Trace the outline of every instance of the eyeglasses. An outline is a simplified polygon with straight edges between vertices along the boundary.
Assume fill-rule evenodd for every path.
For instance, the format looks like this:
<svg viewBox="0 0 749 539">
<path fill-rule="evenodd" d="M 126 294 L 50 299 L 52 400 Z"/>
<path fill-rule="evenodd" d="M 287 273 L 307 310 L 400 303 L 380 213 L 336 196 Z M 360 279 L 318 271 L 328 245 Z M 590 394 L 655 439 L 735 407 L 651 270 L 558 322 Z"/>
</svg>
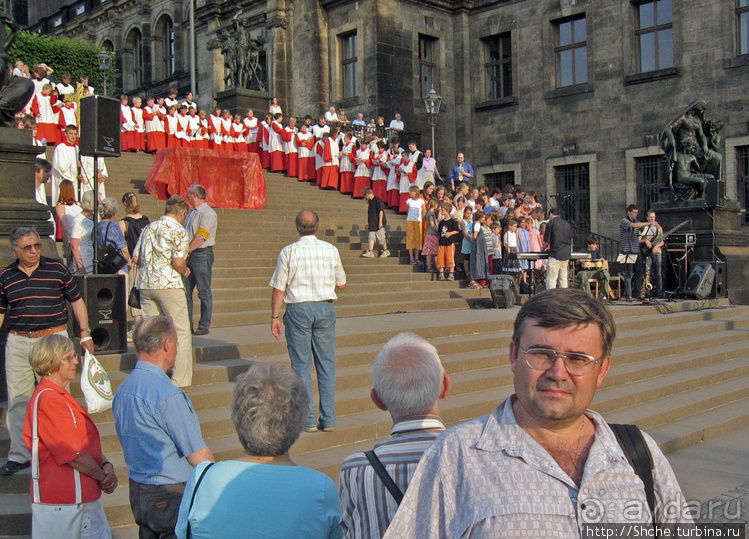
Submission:
<svg viewBox="0 0 749 539">
<path fill-rule="evenodd" d="M 30 253 L 36 250 L 40 250 L 41 248 L 41 243 L 33 243 L 35 244 L 31 244 L 23 246 L 16 247 L 26 253 Z"/>
<path fill-rule="evenodd" d="M 533 369 L 539 371 L 546 371 L 552 367 L 558 358 L 562 357 L 568 374 L 575 376 L 581 376 L 589 373 L 594 365 L 600 363 L 603 358 L 596 358 L 587 354 L 572 352 L 561 352 L 556 350 L 543 348 L 534 348 L 526 349 L 518 347 L 525 355 L 527 365 Z"/>
</svg>

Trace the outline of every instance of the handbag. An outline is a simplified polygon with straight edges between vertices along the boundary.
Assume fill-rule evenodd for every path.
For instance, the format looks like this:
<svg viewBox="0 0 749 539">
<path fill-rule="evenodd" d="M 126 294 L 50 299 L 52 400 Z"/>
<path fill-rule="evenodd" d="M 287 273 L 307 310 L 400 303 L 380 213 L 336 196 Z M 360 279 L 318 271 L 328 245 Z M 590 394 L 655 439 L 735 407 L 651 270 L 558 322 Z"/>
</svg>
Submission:
<svg viewBox="0 0 749 539">
<path fill-rule="evenodd" d="M 98 413 L 110 409 L 113 402 L 113 394 L 110 379 L 107 373 L 95 357 L 86 349 L 84 356 L 82 372 L 80 382 L 81 388 L 87 408 L 89 413 Z"/>
<path fill-rule="evenodd" d="M 128 306 L 135 309 L 141 309 L 141 302 L 140 291 L 137 286 L 133 286 L 129 292 L 128 301 Z"/>
<path fill-rule="evenodd" d="M 115 274 L 123 267 L 127 264 L 127 261 L 120 251 L 112 245 L 108 243 L 100 248 L 98 254 L 98 265 L 99 273 L 108 274 Z M 105 241 L 108 234 L 109 226 L 113 223 L 109 222 L 105 230 Z"/>
<path fill-rule="evenodd" d="M 43 392 L 52 390 L 48 388 L 43 390 L 38 393 L 34 402 L 32 429 L 32 463 L 31 467 L 32 481 L 32 539 L 46 539 L 50 537 L 80 537 L 83 518 L 83 506 L 79 471 L 74 469 L 76 503 L 72 504 L 49 504 L 41 503 L 39 489 L 39 466 L 38 445 L 39 441 L 37 428 L 38 404 L 39 398 Z"/>
</svg>

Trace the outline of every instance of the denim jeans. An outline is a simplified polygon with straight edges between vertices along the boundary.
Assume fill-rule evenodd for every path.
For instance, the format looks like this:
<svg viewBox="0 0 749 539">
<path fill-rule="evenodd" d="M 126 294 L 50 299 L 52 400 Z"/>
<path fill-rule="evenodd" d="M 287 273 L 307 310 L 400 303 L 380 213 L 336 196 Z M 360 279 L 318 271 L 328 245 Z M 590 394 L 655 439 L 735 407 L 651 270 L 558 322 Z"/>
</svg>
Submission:
<svg viewBox="0 0 749 539">
<path fill-rule="evenodd" d="M 198 291 L 198 296 L 201 302 L 199 328 L 205 329 L 209 329 L 211 324 L 212 306 L 212 293 L 211 289 L 212 269 L 214 261 L 214 256 L 213 249 L 209 247 L 201 250 L 197 250 L 191 253 L 187 261 L 187 266 L 191 269 L 191 274 L 185 280 L 185 285 L 187 297 L 188 311 L 191 329 L 193 322 L 193 290 L 197 285 Z"/>
<path fill-rule="evenodd" d="M 131 509 L 136 523 L 139 527 L 139 539 L 168 539 L 177 538 L 174 532 L 177 521 L 179 509 L 185 484 L 150 485 L 139 483 L 129 479 L 129 494 Z"/>
<path fill-rule="evenodd" d="M 334 407 L 335 401 L 335 334 L 336 316 L 333 302 L 322 302 L 308 302 L 287 304 L 284 316 L 285 335 L 292 368 L 303 379 L 310 398 L 306 427 L 315 427 L 317 423 L 313 402 L 311 371 L 313 360 L 317 375 L 319 395 L 320 424 L 324 427 L 331 427 L 335 425 L 336 419 Z"/>
</svg>

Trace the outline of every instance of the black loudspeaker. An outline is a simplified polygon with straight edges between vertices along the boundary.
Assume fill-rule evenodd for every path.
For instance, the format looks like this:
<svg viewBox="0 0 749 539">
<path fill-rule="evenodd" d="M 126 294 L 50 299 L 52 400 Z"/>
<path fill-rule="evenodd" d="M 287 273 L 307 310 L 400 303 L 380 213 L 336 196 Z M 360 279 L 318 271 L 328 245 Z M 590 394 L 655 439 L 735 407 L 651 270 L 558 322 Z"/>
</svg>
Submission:
<svg viewBox="0 0 749 539">
<path fill-rule="evenodd" d="M 691 273 L 687 279 L 683 291 L 686 296 L 692 296 L 701 299 L 709 296 L 712 292 L 715 275 L 715 271 L 710 263 L 704 263 L 700 262 L 693 265 Z"/>
<path fill-rule="evenodd" d="M 493 302 L 495 308 L 509 308 L 515 305 L 519 296 L 519 292 L 514 277 L 507 275 L 491 275 L 489 278 L 489 287 Z"/>
<path fill-rule="evenodd" d="M 121 153 L 120 132 L 120 103 L 116 99 L 98 96 L 91 96 L 82 99 L 80 112 L 81 130 L 79 135 L 80 153 L 85 156 L 95 156 L 104 157 L 108 156 L 119 157 Z"/>
<path fill-rule="evenodd" d="M 714 276 L 711 290 L 708 297 L 716 297 L 723 298 L 728 297 L 727 278 L 728 280 L 727 263 L 724 261 L 706 262 L 695 262 L 690 265 L 692 273 L 698 264 L 708 264 L 714 269 Z"/>
<path fill-rule="evenodd" d="M 116 274 L 114 275 L 87 275 L 75 277 L 77 285 L 82 294 L 87 309 L 91 331 L 96 353 L 122 353 L 127 351 L 127 333 L 126 286 L 125 275 Z M 76 326 L 76 334 L 79 334 Z"/>
<path fill-rule="evenodd" d="M 715 179 L 713 180 L 708 180 L 706 184 L 705 193 L 706 207 L 708 208 L 723 207 L 725 198 L 725 182 Z"/>
</svg>

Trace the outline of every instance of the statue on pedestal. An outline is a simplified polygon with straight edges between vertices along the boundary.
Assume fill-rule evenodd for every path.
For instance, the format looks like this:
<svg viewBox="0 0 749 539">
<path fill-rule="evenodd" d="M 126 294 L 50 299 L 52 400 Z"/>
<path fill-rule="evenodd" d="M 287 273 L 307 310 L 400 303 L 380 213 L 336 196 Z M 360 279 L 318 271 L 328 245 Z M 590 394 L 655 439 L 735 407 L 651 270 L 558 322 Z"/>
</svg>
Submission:
<svg viewBox="0 0 749 539">
<path fill-rule="evenodd" d="M 240 17 L 243 11 L 239 10 L 231 20 L 231 26 L 218 30 L 217 37 L 207 44 L 210 51 L 219 47 L 224 57 L 224 65 L 226 72 L 224 79 L 227 88 L 238 88 L 253 90 L 266 91 L 265 79 L 265 71 L 261 63 L 261 54 L 265 40 L 262 36 L 253 39 L 247 27 L 247 20 Z"/>
<path fill-rule="evenodd" d="M 0 12 L 0 26 L 5 37 L 4 41 L 0 41 L 1 48 L 0 53 L 0 127 L 13 127 L 15 114 L 23 109 L 34 93 L 34 84 L 30 79 L 14 76 L 9 68 L 12 67 L 7 51 L 18 36 L 19 27 L 3 8 Z"/>
<path fill-rule="evenodd" d="M 718 151 L 720 140 L 719 132 L 724 125 L 719 121 L 705 120 L 704 115 L 708 105 L 703 99 L 697 99 L 691 103 L 665 127 L 659 141 L 669 165 L 668 186 L 665 190 L 667 202 L 704 199 L 707 180 L 721 179 L 722 156 Z"/>
</svg>

